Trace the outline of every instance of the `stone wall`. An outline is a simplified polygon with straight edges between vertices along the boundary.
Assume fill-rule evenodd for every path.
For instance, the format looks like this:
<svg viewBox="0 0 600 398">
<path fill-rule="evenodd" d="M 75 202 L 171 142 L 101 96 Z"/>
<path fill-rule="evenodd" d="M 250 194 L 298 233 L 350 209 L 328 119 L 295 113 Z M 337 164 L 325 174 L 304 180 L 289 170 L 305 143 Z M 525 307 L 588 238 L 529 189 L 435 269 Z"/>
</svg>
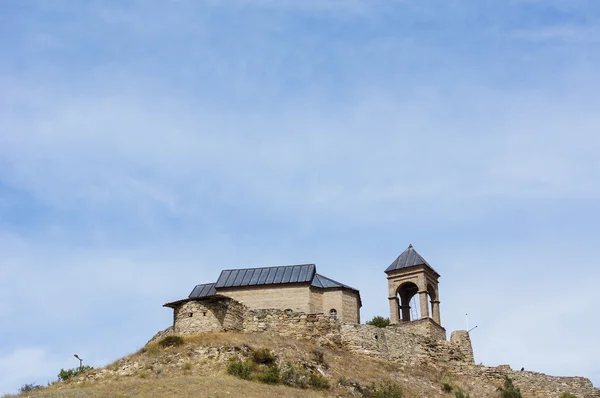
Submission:
<svg viewBox="0 0 600 398">
<path fill-rule="evenodd" d="M 360 302 L 358 293 L 352 291 L 344 290 L 342 292 L 342 305 L 343 315 L 341 321 L 347 323 L 353 323 L 360 324 Z"/>
<path fill-rule="evenodd" d="M 449 371 L 455 375 L 464 376 L 477 378 L 485 380 L 498 387 L 502 386 L 506 377 L 511 378 L 515 386 L 520 388 L 524 398 L 559 398 L 562 393 L 570 393 L 579 398 L 600 398 L 600 389 L 595 388 L 589 379 L 581 377 L 562 377 L 550 376 L 542 373 L 527 371 L 517 371 L 513 370 L 507 365 L 503 365 L 496 367 L 476 366 L 461 364 L 455 364 Z"/>
<path fill-rule="evenodd" d="M 443 339 L 439 339 L 436 335 L 415 333 L 416 328 L 392 326 L 383 328 L 367 325 L 351 325 L 343 324 L 340 329 L 341 339 L 343 346 L 350 350 L 381 359 L 408 364 L 413 364 L 445 362 L 458 362 L 465 363 L 468 359 L 458 346 Z"/>
<path fill-rule="evenodd" d="M 174 309 L 174 319 L 173 332 L 179 334 L 185 335 L 206 332 L 233 331 L 241 331 L 245 312 L 245 307 L 234 300 L 227 298 L 209 298 L 202 300 L 193 300 L 182 303 Z"/>
<path fill-rule="evenodd" d="M 221 288 L 219 293 L 240 302 L 250 309 L 260 309 L 269 308 L 285 310 L 290 309 L 296 312 L 303 312 L 307 313 L 311 312 L 310 303 L 310 294 L 309 287 L 305 285 L 275 285 L 273 286 L 251 286 L 235 288 Z"/>
<path fill-rule="evenodd" d="M 430 318 L 421 319 L 409 322 L 401 322 L 398 324 L 390 326 L 392 327 L 404 330 L 411 333 L 426 336 L 436 340 L 446 340 L 446 330 L 435 322 Z"/>
<path fill-rule="evenodd" d="M 450 342 L 454 344 L 461 352 L 465 358 L 467 363 L 475 363 L 474 358 L 471 340 L 468 331 L 458 330 L 457 331 L 453 331 L 451 335 Z"/>
<path fill-rule="evenodd" d="M 248 310 L 244 318 L 243 325 L 243 332 L 248 333 L 265 332 L 269 331 L 282 336 L 290 336 L 302 339 L 315 339 L 321 343 L 326 342 L 337 345 L 340 345 L 340 322 L 331 318 L 326 314 L 309 314 L 275 309 Z"/>
</svg>

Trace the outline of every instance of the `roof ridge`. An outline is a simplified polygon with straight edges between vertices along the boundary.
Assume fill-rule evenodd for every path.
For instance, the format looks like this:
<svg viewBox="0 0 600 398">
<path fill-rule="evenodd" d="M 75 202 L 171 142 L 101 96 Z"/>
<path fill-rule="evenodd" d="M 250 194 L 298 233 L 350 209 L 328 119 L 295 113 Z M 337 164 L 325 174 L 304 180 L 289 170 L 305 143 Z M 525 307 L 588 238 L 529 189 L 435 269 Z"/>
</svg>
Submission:
<svg viewBox="0 0 600 398">
<path fill-rule="evenodd" d="M 238 271 L 242 270 L 259 269 L 280 268 L 291 267 L 304 266 L 308 266 L 313 265 L 311 266 L 316 266 L 316 264 L 312 263 L 306 263 L 304 264 L 294 264 L 288 265 L 268 266 L 255 267 L 243 268 L 239 268 L 225 269 L 221 270 L 221 272 L 226 271 Z"/>
</svg>

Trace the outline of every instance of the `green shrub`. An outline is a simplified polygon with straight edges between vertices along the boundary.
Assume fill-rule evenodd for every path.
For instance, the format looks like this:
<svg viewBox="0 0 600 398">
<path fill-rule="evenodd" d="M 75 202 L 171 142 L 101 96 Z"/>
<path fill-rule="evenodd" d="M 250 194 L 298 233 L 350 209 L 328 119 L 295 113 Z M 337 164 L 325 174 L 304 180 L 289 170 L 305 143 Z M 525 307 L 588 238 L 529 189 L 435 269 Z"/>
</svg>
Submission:
<svg viewBox="0 0 600 398">
<path fill-rule="evenodd" d="M 462 391 L 463 390 L 458 389 L 458 390 L 454 392 L 455 398 L 470 398 L 470 396 L 469 394 Z"/>
<path fill-rule="evenodd" d="M 24 393 L 33 391 L 39 389 L 44 388 L 40 385 L 36 385 L 35 383 L 30 383 L 32 384 L 25 384 L 19 389 L 19 393 Z"/>
<path fill-rule="evenodd" d="M 268 384 L 278 384 L 280 381 L 280 374 L 279 369 L 277 365 L 271 365 L 267 370 L 267 371 L 262 373 L 257 376 L 257 379 L 261 382 Z"/>
<path fill-rule="evenodd" d="M 181 369 L 185 371 L 187 371 L 191 370 L 192 366 L 193 365 L 189 362 L 185 362 L 184 364 L 183 362 Z"/>
<path fill-rule="evenodd" d="M 327 379 L 320 375 L 311 373 L 309 377 L 309 385 L 314 388 L 316 389 L 325 390 L 330 388 L 330 385 Z"/>
<path fill-rule="evenodd" d="M 277 358 L 274 353 L 264 347 L 263 349 L 259 349 L 252 352 L 252 360 L 257 364 L 261 364 L 269 366 L 273 365 L 276 362 Z"/>
<path fill-rule="evenodd" d="M 442 387 L 442 391 L 448 393 L 452 392 L 453 390 L 453 386 L 447 383 L 443 383 Z"/>
<path fill-rule="evenodd" d="M 370 325 L 382 328 L 386 327 L 390 325 L 390 321 L 389 318 L 385 318 L 381 316 L 374 316 L 372 320 L 371 320 L 365 323 L 368 325 Z"/>
<path fill-rule="evenodd" d="M 377 385 L 371 387 L 370 392 L 366 395 L 370 398 L 403 398 L 403 392 L 400 386 L 390 381 L 385 381 Z"/>
<path fill-rule="evenodd" d="M 93 367 L 89 366 L 86 365 L 81 367 L 65 370 L 61 368 L 61 369 L 58 375 L 58 379 L 61 381 L 65 381 L 88 371 L 93 370 Z"/>
<path fill-rule="evenodd" d="M 560 398 L 578 398 L 573 394 L 565 392 L 563 392 L 560 396 Z"/>
<path fill-rule="evenodd" d="M 180 346 L 184 344 L 184 339 L 180 336 L 173 335 L 169 335 L 160 340 L 158 344 L 163 348 L 175 346 Z"/>
<path fill-rule="evenodd" d="M 235 359 L 232 359 L 228 365 L 227 372 L 232 375 L 246 380 L 250 380 L 251 378 L 252 368 L 251 364 Z"/>
<path fill-rule="evenodd" d="M 522 396 L 519 388 L 514 386 L 512 381 L 509 377 L 505 377 L 504 383 L 504 387 L 499 387 L 498 389 L 501 393 L 501 398 L 522 398 Z"/>
<path fill-rule="evenodd" d="M 288 362 L 284 368 L 284 370 L 280 372 L 280 382 L 285 385 L 292 387 L 300 388 L 304 389 L 309 387 L 308 381 L 309 379 L 308 372 L 304 368 L 300 368 L 293 364 Z"/>
</svg>

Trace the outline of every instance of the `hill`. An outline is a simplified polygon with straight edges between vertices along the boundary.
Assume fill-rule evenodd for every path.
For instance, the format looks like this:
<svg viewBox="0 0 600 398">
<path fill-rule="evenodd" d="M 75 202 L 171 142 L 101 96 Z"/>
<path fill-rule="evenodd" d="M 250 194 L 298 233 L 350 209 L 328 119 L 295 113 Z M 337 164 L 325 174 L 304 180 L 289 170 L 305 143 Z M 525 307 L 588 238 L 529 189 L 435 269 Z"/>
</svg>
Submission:
<svg viewBox="0 0 600 398">
<path fill-rule="evenodd" d="M 477 377 L 456 371 L 451 364 L 441 362 L 408 366 L 398 363 L 377 359 L 333 345 L 326 346 L 318 345 L 312 340 L 285 338 L 269 333 L 246 334 L 234 333 L 206 333 L 181 338 L 172 338 L 172 344 L 182 343 L 178 345 L 163 346 L 154 340 L 137 352 L 123 358 L 104 368 L 92 370 L 63 382 L 57 382 L 47 387 L 24 393 L 19 396 L 36 398 L 53 397 L 237 397 L 364 397 L 501 397 L 498 388 L 503 386 L 497 378 Z M 556 398 L 570 391 L 556 391 Z M 528 393 L 523 397 L 546 396 Z"/>
</svg>

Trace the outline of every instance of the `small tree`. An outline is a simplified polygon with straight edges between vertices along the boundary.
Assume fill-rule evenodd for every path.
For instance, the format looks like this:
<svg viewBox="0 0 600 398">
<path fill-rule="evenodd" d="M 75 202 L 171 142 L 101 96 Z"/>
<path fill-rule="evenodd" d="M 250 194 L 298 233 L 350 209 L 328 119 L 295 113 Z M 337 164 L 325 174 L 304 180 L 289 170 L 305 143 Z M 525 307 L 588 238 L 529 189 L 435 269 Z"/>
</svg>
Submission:
<svg viewBox="0 0 600 398">
<path fill-rule="evenodd" d="M 501 397 L 504 398 L 522 398 L 522 396 L 519 388 L 514 386 L 511 378 L 505 376 L 504 385 L 503 387 L 499 387 L 498 389 L 501 393 Z"/>
<path fill-rule="evenodd" d="M 386 327 L 390 325 L 390 321 L 389 318 L 385 318 L 381 316 L 374 316 L 372 320 L 371 320 L 365 323 L 368 325 L 370 325 L 382 328 Z"/>
</svg>

